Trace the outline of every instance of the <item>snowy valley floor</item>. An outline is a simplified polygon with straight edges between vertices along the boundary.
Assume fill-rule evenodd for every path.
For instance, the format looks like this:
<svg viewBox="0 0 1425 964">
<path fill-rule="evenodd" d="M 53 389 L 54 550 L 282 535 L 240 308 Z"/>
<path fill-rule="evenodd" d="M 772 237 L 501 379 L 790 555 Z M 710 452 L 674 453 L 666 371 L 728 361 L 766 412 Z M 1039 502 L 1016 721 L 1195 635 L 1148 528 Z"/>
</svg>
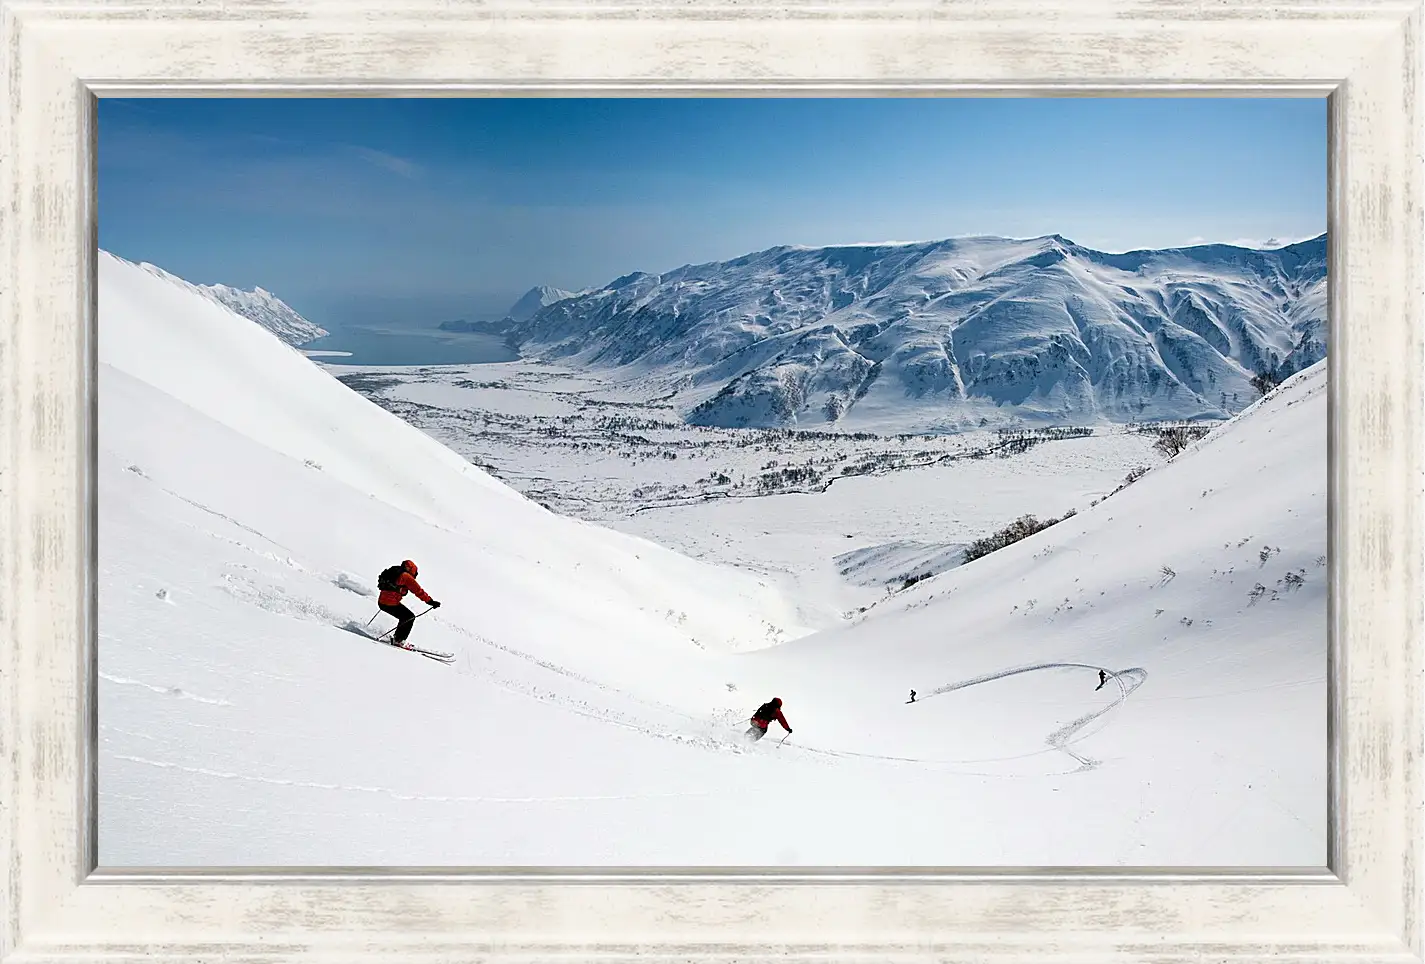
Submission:
<svg viewBox="0 0 1425 964">
<path fill-rule="evenodd" d="M 432 438 L 371 403 L 259 328 L 156 275 L 105 255 L 100 264 L 99 862 L 105 867 L 182 865 L 697 866 L 1322 866 L 1326 847 L 1326 378 L 1318 364 L 1169 464 L 1130 432 L 1043 443 L 1014 458 L 967 459 L 838 480 L 823 492 L 705 501 L 692 483 L 715 472 L 734 480 L 800 453 L 734 452 L 720 443 L 676 461 L 690 489 L 633 496 L 638 477 L 612 447 L 587 463 L 582 491 L 548 469 L 549 487 L 608 510 L 553 514 L 518 493 L 555 449 L 532 446 L 523 460 L 484 448 L 508 488 Z M 421 582 L 444 606 L 418 621 L 413 641 L 456 654 L 448 666 L 362 638 L 379 569 L 408 556 L 421 562 Z M 1057 517 L 1073 507 L 1078 515 L 968 566 L 946 567 L 952 549 L 1023 513 Z M 782 696 L 794 735 L 742 746 L 746 715 L 770 696 Z M 430 419 L 470 419 L 462 409 L 433 378 L 382 389 L 430 406 Z M 884 587 L 919 564 L 940 572 L 888 597 Z M 907 460 L 965 440 L 895 442 Z M 1153 471 L 1094 507 L 1138 465 Z M 646 507 L 631 517 L 615 507 L 626 497 Z"/>
<path fill-rule="evenodd" d="M 700 559 L 756 571 L 786 587 L 816 626 L 833 625 L 846 615 L 876 605 L 907 582 L 954 567 L 965 545 L 1028 513 L 1045 520 L 1087 508 L 1122 485 L 1129 472 L 1164 464 L 1151 433 L 1100 425 L 1087 437 L 1052 438 L 1030 431 L 1028 451 L 1012 452 L 1012 445 L 989 431 L 942 436 L 714 429 L 682 424 L 667 405 L 600 377 L 536 363 L 504 363 L 475 366 L 385 368 L 327 366 L 334 376 L 538 502 L 567 515 L 644 537 Z"/>
</svg>

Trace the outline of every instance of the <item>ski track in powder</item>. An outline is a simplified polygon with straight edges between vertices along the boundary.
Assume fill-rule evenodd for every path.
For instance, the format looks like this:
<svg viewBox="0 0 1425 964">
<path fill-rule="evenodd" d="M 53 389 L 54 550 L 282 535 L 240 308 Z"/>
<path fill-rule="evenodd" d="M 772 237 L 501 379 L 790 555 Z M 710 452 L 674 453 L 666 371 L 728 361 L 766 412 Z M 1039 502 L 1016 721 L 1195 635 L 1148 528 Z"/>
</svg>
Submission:
<svg viewBox="0 0 1425 964">
<path fill-rule="evenodd" d="M 597 707 L 590 703 L 559 692 L 515 679 L 486 666 L 474 669 L 469 654 L 457 654 L 449 664 L 465 668 L 457 671 L 462 675 L 479 677 L 499 688 L 598 722 L 630 730 L 650 738 L 717 752 L 745 752 L 739 740 L 670 730 L 664 725 L 668 716 L 679 718 L 694 726 L 713 728 L 725 724 L 690 714 L 671 705 L 656 703 L 556 664 L 493 641 L 479 634 L 452 624 L 442 624 L 443 628 L 464 636 L 509 656 L 526 662 L 542 670 L 596 689 L 604 694 L 646 707 L 658 714 L 652 719 L 632 716 L 607 707 Z M 347 621 L 336 627 L 370 640 L 374 639 L 352 621 Z"/>
<path fill-rule="evenodd" d="M 1046 739 L 1050 746 L 1067 754 L 1080 764 L 1079 770 L 1091 770 L 1098 766 L 1100 762 L 1076 753 L 1070 748 L 1071 738 L 1086 727 L 1122 704 L 1147 678 L 1147 670 L 1137 667 L 1117 671 L 1091 664 L 1068 662 L 1046 662 L 985 674 L 965 680 L 941 686 L 925 694 L 928 698 L 1022 674 L 1060 668 L 1082 668 L 1104 671 L 1116 684 L 1121 692 L 1117 699 L 1103 707 L 1082 716 L 1051 732 Z M 1123 677 L 1129 678 L 1129 685 L 1125 685 Z"/>
<path fill-rule="evenodd" d="M 232 702 L 224 699 L 204 697 L 185 691 L 178 687 L 168 687 L 152 684 L 137 680 L 100 672 L 99 677 L 108 682 L 118 685 L 139 687 L 155 693 L 172 696 L 182 699 L 217 706 L 234 706 Z"/>
</svg>

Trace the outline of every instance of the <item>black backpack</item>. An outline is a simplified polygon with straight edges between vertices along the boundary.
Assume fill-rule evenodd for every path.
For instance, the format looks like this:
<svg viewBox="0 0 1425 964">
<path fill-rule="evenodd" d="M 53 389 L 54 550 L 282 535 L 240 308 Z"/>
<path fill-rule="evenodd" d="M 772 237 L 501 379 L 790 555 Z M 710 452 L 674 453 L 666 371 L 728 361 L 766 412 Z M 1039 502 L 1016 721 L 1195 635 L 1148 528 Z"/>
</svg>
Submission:
<svg viewBox="0 0 1425 964">
<path fill-rule="evenodd" d="M 776 719 L 779 709 L 777 705 L 772 702 L 768 702 L 759 707 L 752 718 L 767 721 L 771 721 Z"/>
<path fill-rule="evenodd" d="M 400 565 L 396 565 L 383 570 L 378 577 L 377 588 L 381 591 L 397 591 L 400 587 L 399 580 L 405 569 Z"/>
</svg>

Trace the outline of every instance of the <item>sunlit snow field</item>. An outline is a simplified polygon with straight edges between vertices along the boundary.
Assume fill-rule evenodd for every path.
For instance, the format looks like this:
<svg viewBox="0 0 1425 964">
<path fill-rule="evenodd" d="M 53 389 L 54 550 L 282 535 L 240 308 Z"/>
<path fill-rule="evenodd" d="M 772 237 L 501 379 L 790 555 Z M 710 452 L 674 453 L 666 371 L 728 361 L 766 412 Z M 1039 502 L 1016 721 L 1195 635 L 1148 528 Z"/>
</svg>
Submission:
<svg viewBox="0 0 1425 964">
<path fill-rule="evenodd" d="M 1169 462 L 1149 435 L 1110 425 L 1001 456 L 996 433 L 803 439 L 684 425 L 654 398 L 630 403 L 594 375 L 529 363 L 387 370 L 322 364 L 174 279 L 105 254 L 100 257 L 99 857 L 101 865 L 1324 866 L 1326 849 L 1326 373 L 1318 362 Z M 405 557 L 419 561 L 421 584 L 444 606 L 418 621 L 411 641 L 456 655 L 450 666 L 365 639 L 393 625 L 375 606 L 375 574 Z M 961 548 L 1026 514 L 1057 519 L 1076 514 L 1010 547 L 960 566 Z M 777 695 L 795 733 L 742 744 L 748 714 Z M 757 478 L 791 467 L 800 473 L 759 494 Z"/>
</svg>

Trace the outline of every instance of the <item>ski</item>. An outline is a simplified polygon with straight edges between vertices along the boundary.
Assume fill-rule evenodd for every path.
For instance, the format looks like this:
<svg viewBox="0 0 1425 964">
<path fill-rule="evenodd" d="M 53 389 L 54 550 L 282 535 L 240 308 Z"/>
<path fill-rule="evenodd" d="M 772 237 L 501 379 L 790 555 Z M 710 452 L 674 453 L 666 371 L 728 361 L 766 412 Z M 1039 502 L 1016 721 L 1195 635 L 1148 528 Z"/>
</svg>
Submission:
<svg viewBox="0 0 1425 964">
<path fill-rule="evenodd" d="M 361 627 L 354 624 L 350 624 L 342 628 L 372 641 L 382 644 L 420 654 L 428 658 L 448 664 L 454 663 L 455 654 L 423 649 L 418 647 L 399 644 L 389 639 L 383 639 L 372 634 Z"/>
<path fill-rule="evenodd" d="M 402 649 L 422 655 L 435 660 L 443 662 L 448 664 L 453 662 L 455 657 L 453 653 L 444 653 L 424 649 L 412 646 L 405 646 L 392 642 L 387 642 L 386 644 L 398 649 Z"/>
</svg>

